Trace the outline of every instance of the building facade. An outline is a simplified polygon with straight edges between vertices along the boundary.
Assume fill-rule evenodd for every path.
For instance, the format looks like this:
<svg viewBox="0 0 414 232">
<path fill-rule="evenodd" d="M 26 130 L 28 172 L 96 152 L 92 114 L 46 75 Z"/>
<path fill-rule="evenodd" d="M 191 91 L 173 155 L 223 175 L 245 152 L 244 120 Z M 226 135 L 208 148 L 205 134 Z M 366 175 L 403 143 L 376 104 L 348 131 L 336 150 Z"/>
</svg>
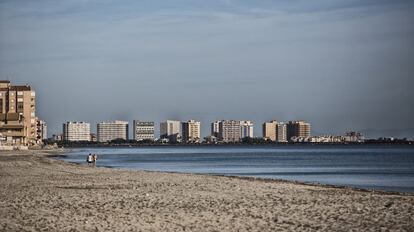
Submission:
<svg viewBox="0 0 414 232">
<path fill-rule="evenodd" d="M 134 120 L 133 123 L 133 136 L 134 140 L 138 141 L 149 140 L 154 140 L 155 138 L 155 133 L 154 135 L 155 129 L 155 123 L 153 122 L 147 122 L 136 120 Z"/>
<path fill-rule="evenodd" d="M 311 133 L 311 124 L 301 120 L 299 121 L 289 121 L 287 124 L 287 140 L 291 140 L 292 137 L 299 137 L 301 138 L 310 137 Z"/>
<path fill-rule="evenodd" d="M 47 125 L 45 121 L 38 119 L 37 118 L 37 122 L 36 126 L 37 130 L 36 129 L 37 134 L 36 138 L 39 144 L 42 140 L 46 140 L 47 138 Z"/>
<path fill-rule="evenodd" d="M 223 120 L 219 122 L 219 141 L 227 143 L 231 143 L 240 142 L 241 140 L 241 136 L 240 121 L 232 120 Z"/>
<path fill-rule="evenodd" d="M 215 137 L 216 138 L 220 137 L 219 136 L 219 127 L 220 121 L 214 121 L 216 122 L 212 122 L 211 125 L 211 136 Z"/>
<path fill-rule="evenodd" d="M 286 124 L 282 122 L 278 122 L 276 125 L 276 141 L 281 143 L 286 142 L 288 142 L 287 137 L 287 128 Z"/>
<path fill-rule="evenodd" d="M 0 137 L 2 140 L 2 144 L 9 145 L 32 145 L 36 144 L 37 131 L 36 114 L 36 97 L 35 93 L 29 85 L 19 86 L 15 86 L 11 85 L 10 81 L 0 80 Z"/>
<path fill-rule="evenodd" d="M 184 141 L 184 142 L 193 143 L 199 143 L 201 139 L 201 123 L 198 121 L 192 120 L 188 120 L 190 121 L 184 122 L 182 124 L 182 137 Z"/>
<path fill-rule="evenodd" d="M 273 120 L 269 122 L 265 122 L 262 127 L 262 132 L 263 138 L 270 140 L 274 142 L 276 141 L 277 135 L 276 133 L 277 127 L 278 122 L 274 120 Z"/>
<path fill-rule="evenodd" d="M 63 140 L 68 141 L 76 142 L 79 141 L 90 141 L 90 124 L 85 122 L 67 122 L 63 124 Z"/>
<path fill-rule="evenodd" d="M 119 139 L 128 140 L 129 138 L 129 124 L 127 121 L 123 121 L 115 120 L 117 121 L 107 122 L 102 122 L 97 124 L 97 138 L 98 142 L 109 142 L 113 140 Z"/>
<path fill-rule="evenodd" d="M 164 122 L 161 122 L 160 125 L 160 137 L 163 138 L 169 138 L 169 139 L 173 138 L 177 138 L 181 137 L 181 123 L 180 121 L 168 120 Z"/>
<path fill-rule="evenodd" d="M 253 138 L 254 134 L 254 125 L 252 121 L 240 121 L 240 133 L 241 139 L 246 138 Z"/>
</svg>

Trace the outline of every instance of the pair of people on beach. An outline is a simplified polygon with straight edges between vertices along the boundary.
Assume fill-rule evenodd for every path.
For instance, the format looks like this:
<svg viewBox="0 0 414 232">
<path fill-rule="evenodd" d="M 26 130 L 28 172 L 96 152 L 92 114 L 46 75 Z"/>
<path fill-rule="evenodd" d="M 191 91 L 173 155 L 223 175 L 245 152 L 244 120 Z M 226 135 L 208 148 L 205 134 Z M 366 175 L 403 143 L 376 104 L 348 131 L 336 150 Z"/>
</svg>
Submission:
<svg viewBox="0 0 414 232">
<path fill-rule="evenodd" d="M 87 158 L 87 161 L 88 165 L 92 165 L 90 164 L 96 165 L 97 157 L 97 155 L 96 154 L 92 154 L 90 153 Z"/>
</svg>

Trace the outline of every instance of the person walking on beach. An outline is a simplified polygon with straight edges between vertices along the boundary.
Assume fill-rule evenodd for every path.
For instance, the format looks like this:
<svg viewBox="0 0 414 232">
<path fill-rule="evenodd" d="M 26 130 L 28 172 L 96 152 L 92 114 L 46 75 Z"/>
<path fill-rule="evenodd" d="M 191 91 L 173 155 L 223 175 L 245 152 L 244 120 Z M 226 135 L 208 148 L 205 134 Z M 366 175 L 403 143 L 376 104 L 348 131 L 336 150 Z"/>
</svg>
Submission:
<svg viewBox="0 0 414 232">
<path fill-rule="evenodd" d="M 88 167 L 89 166 L 92 164 L 93 160 L 92 154 L 89 154 L 87 158 Z"/>
<path fill-rule="evenodd" d="M 97 158 L 97 154 L 93 154 L 92 157 L 94 166 L 96 166 Z"/>
</svg>

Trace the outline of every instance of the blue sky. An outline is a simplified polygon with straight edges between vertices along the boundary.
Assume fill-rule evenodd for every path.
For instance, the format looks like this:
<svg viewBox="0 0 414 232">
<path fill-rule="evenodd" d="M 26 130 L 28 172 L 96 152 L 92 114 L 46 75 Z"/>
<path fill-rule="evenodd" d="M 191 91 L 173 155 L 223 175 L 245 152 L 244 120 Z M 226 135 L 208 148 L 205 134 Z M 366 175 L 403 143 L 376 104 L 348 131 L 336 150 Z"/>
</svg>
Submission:
<svg viewBox="0 0 414 232">
<path fill-rule="evenodd" d="M 0 79 L 8 79 L 19 84 L 29 83 L 36 88 L 38 99 L 38 115 L 48 121 L 50 134 L 60 132 L 62 122 L 72 120 L 95 122 L 117 119 L 130 120 L 136 119 L 160 121 L 168 119 L 186 120 L 192 118 L 203 121 L 203 135 L 208 135 L 210 121 L 220 119 L 252 119 L 256 124 L 256 135 L 260 135 L 260 124 L 264 121 L 274 119 L 282 121 L 304 119 L 312 123 L 314 131 L 320 133 L 341 133 L 347 130 L 414 128 L 414 94 L 412 90 L 414 65 L 414 2 L 373 0 L 348 1 L 330 0 L 302 1 L 189 1 L 107 1 L 103 0 L 33 1 L 0 1 Z"/>
</svg>

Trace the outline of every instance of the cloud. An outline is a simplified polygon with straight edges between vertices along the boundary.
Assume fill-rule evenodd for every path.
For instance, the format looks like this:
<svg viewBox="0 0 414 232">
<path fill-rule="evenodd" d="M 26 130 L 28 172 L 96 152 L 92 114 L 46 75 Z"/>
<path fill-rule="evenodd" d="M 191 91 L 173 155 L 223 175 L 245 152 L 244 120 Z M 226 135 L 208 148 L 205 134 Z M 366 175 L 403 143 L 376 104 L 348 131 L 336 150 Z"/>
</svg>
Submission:
<svg viewBox="0 0 414 232">
<path fill-rule="evenodd" d="M 414 95 L 408 86 L 414 85 L 411 75 L 413 71 L 413 3 L 406 1 L 308 1 L 246 1 L 74 1 L 1 1 L 0 6 L 0 76 L 12 76 L 12 81 L 29 83 L 36 87 L 39 97 L 38 113 L 48 121 L 53 134 L 61 129 L 60 123 L 69 120 L 97 122 L 123 116 L 122 120 L 131 120 L 140 117 L 149 120 L 161 121 L 172 115 L 183 119 L 192 118 L 203 120 L 203 134 L 208 134 L 208 123 L 219 118 L 253 119 L 259 136 L 262 121 L 274 118 L 285 120 L 300 118 L 311 121 L 318 132 L 337 133 L 350 129 L 379 128 L 386 129 L 414 127 L 411 119 L 414 115 L 412 108 Z"/>
</svg>

